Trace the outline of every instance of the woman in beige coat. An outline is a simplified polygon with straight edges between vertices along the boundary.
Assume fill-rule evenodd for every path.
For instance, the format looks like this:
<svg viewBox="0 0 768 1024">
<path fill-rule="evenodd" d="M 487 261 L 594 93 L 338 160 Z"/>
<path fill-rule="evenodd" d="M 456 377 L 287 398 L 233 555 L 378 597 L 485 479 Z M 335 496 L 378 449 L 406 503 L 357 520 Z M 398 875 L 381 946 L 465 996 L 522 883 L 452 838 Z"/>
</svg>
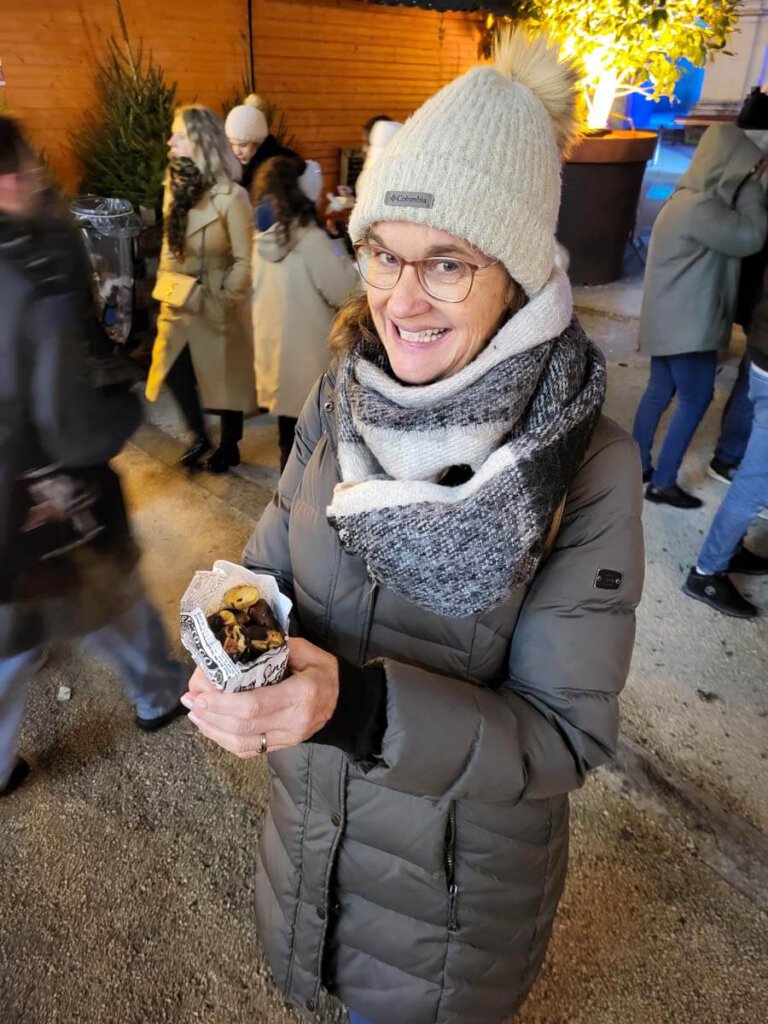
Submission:
<svg viewBox="0 0 768 1024">
<path fill-rule="evenodd" d="M 278 157 L 268 160 L 259 171 L 252 190 L 257 207 L 257 223 L 270 226 L 254 238 L 252 311 L 256 375 L 259 405 L 268 409 L 278 420 L 281 471 L 285 466 L 293 444 L 296 423 L 306 400 L 318 377 L 327 369 L 330 358 L 328 337 L 335 313 L 356 284 L 357 276 L 354 266 L 340 245 L 333 242 L 319 225 L 313 198 L 303 188 L 303 166 L 290 158 Z"/>
<path fill-rule="evenodd" d="M 252 212 L 247 192 L 235 182 L 241 172 L 218 119 L 207 108 L 192 106 L 177 111 L 169 144 L 170 163 L 164 202 L 165 232 L 160 269 L 200 277 L 204 296 L 200 310 L 191 314 L 162 302 L 146 393 L 150 402 L 157 399 L 163 381 L 169 386 L 195 439 L 178 462 L 192 469 L 212 446 L 205 429 L 203 409 L 221 414 L 220 447 L 207 459 L 206 468 L 219 474 L 240 462 L 238 443 L 242 436 L 243 414 L 254 409 L 253 349 L 249 306 Z"/>
</svg>

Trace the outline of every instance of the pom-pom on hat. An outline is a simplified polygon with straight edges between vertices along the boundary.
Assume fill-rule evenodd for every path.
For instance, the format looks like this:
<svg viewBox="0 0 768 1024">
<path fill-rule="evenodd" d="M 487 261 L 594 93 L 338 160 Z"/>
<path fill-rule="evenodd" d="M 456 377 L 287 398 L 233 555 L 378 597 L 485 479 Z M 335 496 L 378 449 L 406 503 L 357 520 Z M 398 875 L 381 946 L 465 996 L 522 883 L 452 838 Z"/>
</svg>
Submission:
<svg viewBox="0 0 768 1024">
<path fill-rule="evenodd" d="M 225 132 L 228 139 L 243 142 L 252 142 L 260 145 L 268 134 L 268 127 L 265 115 L 260 108 L 261 102 L 259 97 L 255 94 L 251 94 L 245 99 L 243 104 L 234 107 L 227 116 L 225 123 Z"/>
<path fill-rule="evenodd" d="M 555 232 L 560 202 L 562 157 L 578 134 L 577 101 L 578 69 L 573 62 L 560 59 L 556 48 L 543 37 L 532 38 L 520 30 L 501 35 L 492 65 L 479 65 L 443 88 L 417 110 L 374 163 L 362 173 L 357 186 L 358 200 L 349 223 L 352 241 L 361 241 L 374 223 L 382 221 L 419 222 L 449 232 L 501 262 L 529 296 L 537 294 L 547 282 L 555 264 Z"/>
</svg>

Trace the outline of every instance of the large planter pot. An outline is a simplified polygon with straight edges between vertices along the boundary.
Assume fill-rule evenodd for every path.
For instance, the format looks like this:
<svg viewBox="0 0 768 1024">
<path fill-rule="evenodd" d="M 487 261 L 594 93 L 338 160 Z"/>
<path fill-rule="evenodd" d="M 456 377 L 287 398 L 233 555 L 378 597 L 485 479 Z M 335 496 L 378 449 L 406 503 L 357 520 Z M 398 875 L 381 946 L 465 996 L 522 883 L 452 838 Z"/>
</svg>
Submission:
<svg viewBox="0 0 768 1024">
<path fill-rule="evenodd" d="M 609 283 L 621 277 L 624 252 L 633 232 L 641 186 L 646 164 L 656 149 L 657 133 L 644 131 L 616 131 L 600 136 L 587 136 L 577 145 L 565 164 L 563 174 L 563 190 L 557 230 L 557 237 L 570 253 L 569 275 L 572 283 L 593 285 Z"/>
</svg>

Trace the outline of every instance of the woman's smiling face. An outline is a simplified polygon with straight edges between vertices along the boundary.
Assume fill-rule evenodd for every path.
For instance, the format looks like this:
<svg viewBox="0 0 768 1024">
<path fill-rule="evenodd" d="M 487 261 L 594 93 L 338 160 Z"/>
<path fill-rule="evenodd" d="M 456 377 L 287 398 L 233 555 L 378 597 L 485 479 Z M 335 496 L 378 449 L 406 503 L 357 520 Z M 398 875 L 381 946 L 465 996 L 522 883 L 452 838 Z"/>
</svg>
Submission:
<svg viewBox="0 0 768 1024">
<path fill-rule="evenodd" d="M 374 225 L 366 238 L 369 244 L 407 261 L 417 261 L 437 257 L 459 260 L 484 268 L 476 272 L 468 296 L 460 302 L 446 302 L 433 298 L 422 286 L 415 267 L 403 266 L 401 276 L 394 288 L 387 290 L 367 285 L 367 297 L 375 327 L 387 353 L 394 374 L 401 382 L 417 385 L 430 383 L 452 376 L 468 364 L 487 346 L 515 299 L 518 289 L 501 263 L 496 263 L 448 232 L 409 222 L 381 222 Z"/>
</svg>

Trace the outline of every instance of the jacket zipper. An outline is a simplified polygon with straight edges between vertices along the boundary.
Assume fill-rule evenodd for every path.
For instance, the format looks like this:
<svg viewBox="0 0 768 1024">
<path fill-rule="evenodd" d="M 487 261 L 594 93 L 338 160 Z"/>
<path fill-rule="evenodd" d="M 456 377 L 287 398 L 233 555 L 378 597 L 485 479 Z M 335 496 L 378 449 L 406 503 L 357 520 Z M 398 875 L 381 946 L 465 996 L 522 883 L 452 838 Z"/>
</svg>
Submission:
<svg viewBox="0 0 768 1024">
<path fill-rule="evenodd" d="M 361 650 L 360 664 L 365 665 L 367 658 L 375 608 L 379 588 L 379 584 L 374 582 L 371 587 L 366 621 Z"/>
<path fill-rule="evenodd" d="M 456 806 L 453 801 L 449 807 L 445 848 L 445 860 L 446 878 L 448 885 L 448 932 L 453 933 L 458 931 L 457 909 L 459 892 L 455 879 L 456 818 Z"/>
</svg>

